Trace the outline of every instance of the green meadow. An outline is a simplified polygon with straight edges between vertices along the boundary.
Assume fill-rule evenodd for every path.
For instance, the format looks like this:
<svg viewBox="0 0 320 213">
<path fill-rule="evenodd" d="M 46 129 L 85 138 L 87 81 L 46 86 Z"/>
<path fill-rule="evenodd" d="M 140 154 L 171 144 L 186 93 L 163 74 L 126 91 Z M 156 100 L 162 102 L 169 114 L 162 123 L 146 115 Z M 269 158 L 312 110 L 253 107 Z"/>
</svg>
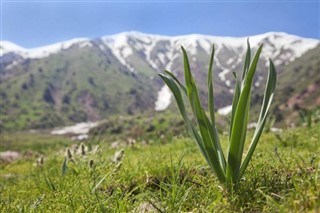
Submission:
<svg viewBox="0 0 320 213">
<path fill-rule="evenodd" d="M 225 188 L 218 180 L 201 155 L 195 142 L 188 136 L 171 137 L 146 140 L 137 140 L 131 144 L 122 139 L 118 140 L 117 147 L 112 147 L 108 136 L 94 136 L 82 143 L 73 141 L 66 137 L 50 136 L 44 133 L 20 133 L 14 134 L 2 133 L 1 150 L 16 150 L 22 152 L 22 157 L 13 163 L 1 163 L 0 188 L 0 206 L 1 212 L 320 212 L 320 138 L 319 123 L 310 127 L 302 127 L 284 130 L 278 133 L 268 132 L 263 134 L 245 174 L 235 187 Z M 225 151 L 227 147 L 228 135 L 220 134 L 221 143 Z M 123 150 L 123 156 L 119 151 Z M 250 136 L 254 133 L 249 131 Z"/>
</svg>

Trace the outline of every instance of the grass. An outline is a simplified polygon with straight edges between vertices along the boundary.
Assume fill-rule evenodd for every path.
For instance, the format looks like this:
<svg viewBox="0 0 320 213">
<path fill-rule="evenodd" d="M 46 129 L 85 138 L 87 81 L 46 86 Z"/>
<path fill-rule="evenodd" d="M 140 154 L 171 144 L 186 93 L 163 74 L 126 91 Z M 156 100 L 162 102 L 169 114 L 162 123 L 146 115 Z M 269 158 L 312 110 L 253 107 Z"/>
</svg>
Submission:
<svg viewBox="0 0 320 213">
<path fill-rule="evenodd" d="M 162 112 L 160 113 L 144 113 L 144 115 L 122 116 L 111 116 L 106 119 L 102 122 L 96 127 L 90 130 L 91 134 L 98 138 L 102 136 L 108 136 L 109 140 L 124 140 L 128 138 L 132 138 L 138 140 L 144 140 L 153 143 L 151 142 L 160 138 L 169 139 L 169 140 L 176 135 L 181 134 L 186 134 L 184 122 L 180 115 L 170 112 Z"/>
<path fill-rule="evenodd" d="M 0 136 L 1 141 L 0 146 L 0 151 L 11 150 L 22 152 L 27 152 L 28 150 L 40 153 L 41 154 L 46 154 L 51 153 L 57 151 L 62 147 L 67 146 L 73 142 L 71 139 L 61 136 L 52 137 L 52 136 L 46 133 L 42 133 L 38 132 L 39 133 L 25 132 L 17 132 L 15 133 L 1 133 Z"/>
<path fill-rule="evenodd" d="M 55 148 L 44 150 L 44 166 L 34 166 L 36 158 L 23 158 L 13 163 L 1 165 L 0 188 L 0 212 L 139 212 L 148 211 L 163 212 L 237 212 L 241 211 L 252 212 L 316 212 L 320 210 L 320 159 L 318 154 L 320 150 L 318 125 L 310 128 L 303 127 L 289 130 L 277 134 L 270 132 L 262 135 L 260 143 L 256 150 L 252 163 L 248 166 L 247 171 L 237 187 L 227 190 L 222 187 L 197 150 L 197 146 L 189 138 L 181 137 L 162 143 L 142 144 L 138 142 L 134 147 L 124 147 L 124 156 L 119 167 L 111 161 L 116 150 L 110 148 L 107 142 L 99 144 L 99 152 L 95 154 L 89 152 L 85 157 L 78 156 L 74 158 L 75 163 L 68 161 L 66 173 L 62 175 L 62 167 L 65 149 L 73 144 L 66 139 Z M 39 146 L 32 146 L 31 133 L 26 143 L 36 152 Z M 221 136 L 222 148 L 227 149 L 227 136 Z M 90 141 L 86 143 L 94 148 L 96 141 Z M 39 135 L 34 135 L 35 141 L 39 141 Z M 15 147 L 13 139 L 10 147 Z M 93 160 L 93 167 L 88 165 Z"/>
</svg>

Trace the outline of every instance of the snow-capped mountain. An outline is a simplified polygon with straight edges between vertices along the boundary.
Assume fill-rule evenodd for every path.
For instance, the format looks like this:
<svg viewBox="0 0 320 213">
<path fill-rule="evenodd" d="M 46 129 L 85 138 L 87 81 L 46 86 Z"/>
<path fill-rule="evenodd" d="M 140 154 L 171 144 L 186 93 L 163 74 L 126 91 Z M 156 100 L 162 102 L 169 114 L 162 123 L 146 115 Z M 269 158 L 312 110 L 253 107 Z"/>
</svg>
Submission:
<svg viewBox="0 0 320 213">
<path fill-rule="evenodd" d="M 11 42 L 7 41 L 1 41 L 0 48 L 0 57 L 7 54 L 14 53 L 24 58 L 41 58 L 46 57 L 52 54 L 58 53 L 60 51 L 65 50 L 71 47 L 72 45 L 77 44 L 84 46 L 86 45 L 90 45 L 89 40 L 90 39 L 84 38 L 76 38 L 68 41 L 61 42 L 49 45 L 36 48 L 28 49 L 19 46 Z"/>
<path fill-rule="evenodd" d="M 216 58 L 223 57 L 224 52 L 230 52 L 237 53 L 227 60 L 222 62 L 224 65 L 233 64 L 238 61 L 242 62 L 237 58 L 241 58 L 246 48 L 246 40 L 248 37 L 252 47 L 257 47 L 260 43 L 264 43 L 264 50 L 262 53 L 262 58 L 270 58 L 274 60 L 276 65 L 289 62 L 299 57 L 308 50 L 314 48 L 319 44 L 319 40 L 305 38 L 280 32 L 270 32 L 263 34 L 245 37 L 220 37 L 196 34 L 179 36 L 167 36 L 148 34 L 137 32 L 125 32 L 108 36 L 97 39 L 102 41 L 100 47 L 103 51 L 106 46 L 111 49 L 113 53 L 121 63 L 133 71 L 134 67 L 134 62 L 130 60 L 130 56 L 137 52 L 142 55 L 152 68 L 157 69 L 161 68 L 167 65 L 177 57 L 180 50 L 180 46 L 184 46 L 188 50 L 190 55 L 195 56 L 203 51 L 207 54 L 210 54 L 213 43 L 216 49 Z M 77 38 L 70 40 L 36 48 L 26 49 L 8 41 L 1 41 L 0 46 L 0 58 L 7 54 L 13 53 L 24 58 L 43 58 L 69 48 L 73 45 L 77 45 L 81 48 L 88 46 L 92 46 L 92 40 L 85 38 Z"/>
<path fill-rule="evenodd" d="M 215 47 L 214 75 L 216 99 L 216 104 L 219 109 L 228 106 L 231 102 L 234 80 L 232 76 L 232 71 L 241 72 L 242 66 L 242 60 L 245 54 L 247 37 L 221 37 L 197 34 L 178 36 L 167 36 L 147 34 L 138 32 L 126 32 L 94 39 L 79 38 L 33 49 L 26 49 L 8 41 L 0 41 L 0 83 L 7 84 L 18 81 L 13 79 L 24 78 L 28 73 L 32 73 L 32 80 L 40 76 L 56 76 L 48 80 L 49 85 L 41 89 L 44 99 L 60 109 L 61 97 L 68 96 L 71 90 L 64 88 L 74 84 L 73 88 L 78 94 L 68 102 L 77 101 L 75 102 L 89 101 L 88 109 L 94 118 L 99 118 L 99 112 L 95 112 L 89 105 L 99 105 L 103 99 L 105 106 L 117 108 L 117 98 L 112 106 L 108 104 L 114 95 L 114 90 L 110 97 L 103 95 L 102 87 L 106 86 L 107 94 L 116 86 L 111 82 L 107 85 L 111 75 L 120 81 L 116 82 L 130 89 L 122 88 L 117 93 L 121 94 L 125 93 L 137 97 L 138 91 L 148 87 L 143 100 L 133 100 L 126 110 L 131 111 L 137 108 L 143 109 L 150 106 L 157 111 L 165 110 L 170 105 L 172 97 L 170 91 L 156 75 L 166 69 L 172 71 L 181 79 L 183 75 L 183 66 L 180 47 L 183 46 L 188 52 L 191 67 L 196 79 L 199 83 L 204 103 L 206 98 L 206 77 L 210 53 L 213 43 Z M 256 49 L 260 43 L 264 44 L 255 80 L 254 87 L 259 88 L 262 82 L 266 80 L 268 61 L 269 57 L 273 60 L 279 73 L 283 72 L 285 65 L 295 60 L 311 49 L 320 44 L 319 40 L 306 38 L 279 32 L 270 32 L 260 35 L 248 36 L 252 48 Z M 86 88 L 80 88 L 79 84 L 83 86 L 83 76 L 89 79 L 90 87 L 94 87 L 95 92 Z M 57 79 L 58 74 L 60 81 L 66 79 L 67 86 L 63 86 Z M 30 90 L 31 86 L 25 82 L 22 87 Z M 104 82 L 98 81 L 105 78 Z M 127 83 L 120 82 L 121 79 Z M 146 104 L 141 104 L 144 100 Z"/>
<path fill-rule="evenodd" d="M 211 53 L 212 44 L 214 44 L 216 48 L 216 58 L 222 57 L 224 51 L 228 51 L 236 53 L 233 57 L 235 58 L 243 54 L 246 47 L 246 39 L 249 38 L 251 46 L 256 47 L 261 43 L 264 43 L 264 51 L 261 57 L 274 59 L 278 65 L 284 62 L 288 63 L 299 57 L 308 50 L 313 48 L 320 42 L 315 39 L 308 39 L 284 33 L 273 32 L 247 37 L 220 37 L 194 34 L 190 35 L 169 37 L 165 36 L 147 34 L 136 32 L 126 32 L 114 35 L 102 37 L 102 41 L 109 47 L 110 47 L 121 63 L 127 66 L 131 66 L 134 63 L 130 61 L 129 56 L 138 51 L 142 53 L 153 68 L 158 69 L 162 65 L 168 64 L 176 56 L 172 53 L 180 50 L 180 46 L 184 46 L 192 56 L 195 56 L 203 51 L 207 54 Z M 227 65 L 232 64 L 237 61 L 232 59 L 232 56 L 229 60 L 222 62 Z M 285 55 L 280 51 L 286 51 Z M 155 52 L 155 56 L 151 55 Z"/>
<path fill-rule="evenodd" d="M 142 60 L 157 72 L 167 69 L 174 72 L 179 72 L 179 70 L 175 70 L 173 65 L 176 59 L 180 60 L 180 46 L 184 46 L 188 51 L 189 55 L 194 63 L 200 57 L 211 53 L 212 44 L 214 44 L 216 49 L 215 58 L 215 65 L 219 72 L 218 76 L 232 92 L 232 70 L 239 70 L 241 67 L 242 59 L 246 49 L 246 41 L 247 37 L 238 38 L 232 37 L 220 37 L 194 34 L 194 35 L 177 36 L 173 37 L 145 34 L 137 32 L 126 32 L 111 36 L 106 36 L 102 38 L 103 43 L 111 49 L 113 53 L 123 65 L 132 71 L 139 69 L 135 55 L 140 55 L 140 60 Z M 309 50 L 316 47 L 320 41 L 313 39 L 307 39 L 284 33 L 270 32 L 263 34 L 249 37 L 250 42 L 252 47 L 257 47 L 259 44 L 264 43 L 264 49 L 261 55 L 261 59 L 267 68 L 269 57 L 273 60 L 276 66 L 282 66 L 299 57 Z M 165 85 L 158 93 L 158 99 L 155 105 L 155 110 L 163 110 L 170 105 L 171 94 Z M 265 75 L 261 75 L 256 79 L 255 86 L 259 86 Z"/>
</svg>

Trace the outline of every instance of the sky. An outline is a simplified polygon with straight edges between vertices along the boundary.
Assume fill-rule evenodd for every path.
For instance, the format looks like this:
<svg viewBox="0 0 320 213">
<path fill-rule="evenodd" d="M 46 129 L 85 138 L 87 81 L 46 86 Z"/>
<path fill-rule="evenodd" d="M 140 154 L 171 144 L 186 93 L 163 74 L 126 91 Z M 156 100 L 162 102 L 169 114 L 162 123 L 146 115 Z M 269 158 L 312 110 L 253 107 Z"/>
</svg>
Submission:
<svg viewBox="0 0 320 213">
<path fill-rule="evenodd" d="M 254 35 L 272 31 L 284 32 L 304 37 L 320 39 L 320 1 L 275 1 L 271 0 L 267 1 L 186 1 L 102 1 L 56 1 L 0 0 L 1 10 L 1 40 L 7 40 L 26 48 L 33 48 L 75 38 L 84 37 L 94 39 L 105 35 L 109 35 L 127 31 L 138 31 L 153 34 L 168 35 L 203 34 L 219 36 L 233 36 L 238 37 Z"/>
</svg>

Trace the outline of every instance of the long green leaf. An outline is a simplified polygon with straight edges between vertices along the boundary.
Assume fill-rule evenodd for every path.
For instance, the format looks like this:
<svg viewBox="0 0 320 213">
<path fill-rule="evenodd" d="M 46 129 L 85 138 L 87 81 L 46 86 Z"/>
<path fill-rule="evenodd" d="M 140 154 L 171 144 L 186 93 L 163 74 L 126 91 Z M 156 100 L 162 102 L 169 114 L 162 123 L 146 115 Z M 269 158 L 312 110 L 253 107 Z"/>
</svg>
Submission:
<svg viewBox="0 0 320 213">
<path fill-rule="evenodd" d="M 257 126 L 253 137 L 251 142 L 247 153 L 243 162 L 241 166 L 240 173 L 240 178 L 243 176 L 244 172 L 248 165 L 252 157 L 254 151 L 256 147 L 263 130 L 267 116 L 267 113 L 270 107 L 274 94 L 276 83 L 277 80 L 275 67 L 272 61 L 270 59 L 270 65 L 269 72 L 266 89 L 265 88 L 264 96 L 260 113 Z"/>
<path fill-rule="evenodd" d="M 216 174 L 218 178 L 221 182 L 225 182 L 225 176 L 221 169 L 220 165 L 217 158 L 214 154 L 214 150 L 212 150 L 212 147 L 208 147 L 208 143 L 201 139 L 201 138 L 194 127 L 191 122 L 188 118 L 183 101 L 181 93 L 177 84 L 168 76 L 161 74 L 159 74 L 160 76 L 173 93 L 177 102 L 180 112 L 189 130 L 196 141 L 203 155 L 210 166 Z"/>
<path fill-rule="evenodd" d="M 234 121 L 234 117 L 235 113 L 239 98 L 240 94 L 240 88 L 238 80 L 237 75 L 234 71 L 233 74 L 236 82 L 235 87 L 233 100 L 232 105 L 232 110 L 230 122 L 229 137 L 229 142 L 230 140 L 232 130 L 232 126 Z"/>
<path fill-rule="evenodd" d="M 199 126 L 200 133 L 204 143 L 205 147 L 211 155 L 209 156 L 214 164 L 215 165 L 220 165 L 216 169 L 217 175 L 221 175 L 221 177 L 225 177 L 224 172 L 223 163 L 219 160 L 222 153 L 220 148 L 219 155 L 217 150 L 220 145 L 218 146 L 216 145 L 220 142 L 216 140 L 217 136 L 210 134 L 212 130 L 212 125 L 207 125 L 208 123 L 206 119 L 206 115 L 201 105 L 198 91 L 193 77 L 191 73 L 190 68 L 189 61 L 185 49 L 182 47 L 184 63 L 184 71 L 187 91 L 188 97 L 193 110 L 193 112 Z"/>
<path fill-rule="evenodd" d="M 244 85 L 241 91 L 238 103 L 236 109 L 234 117 L 234 121 L 232 125 L 232 130 L 230 140 L 230 144 L 228 156 L 227 170 L 226 177 L 228 181 L 236 182 L 239 177 L 239 173 L 243 151 L 247 127 L 248 113 L 250 105 L 251 87 L 254 74 L 255 73 L 259 57 L 262 50 L 262 46 L 261 44 L 255 55 L 246 75 Z"/>
<path fill-rule="evenodd" d="M 215 49 L 213 45 L 212 50 L 210 60 L 208 72 L 208 106 L 210 112 L 211 122 L 213 124 L 215 124 L 215 117 L 214 102 L 213 85 L 212 79 L 212 75 L 213 69 L 212 70 L 213 64 Z"/>
<path fill-rule="evenodd" d="M 247 51 L 246 53 L 244 65 L 242 77 L 242 81 L 244 80 L 247 73 L 249 69 L 251 58 L 251 49 L 249 41 L 249 37 L 247 40 Z"/>
<path fill-rule="evenodd" d="M 221 146 L 219 137 L 218 132 L 216 128 L 215 121 L 215 113 L 214 102 L 213 83 L 212 77 L 213 69 L 213 65 L 215 50 L 214 46 L 213 45 L 210 59 L 208 71 L 208 80 L 207 78 L 208 84 L 208 106 L 210 114 L 211 123 L 212 127 L 211 126 L 212 131 L 209 132 L 214 139 L 213 140 L 218 153 L 219 161 L 225 173 L 226 167 L 226 161 Z M 210 122 L 207 121 L 207 126 L 210 126 Z"/>
<path fill-rule="evenodd" d="M 188 119 L 182 98 L 181 93 L 178 88 L 177 84 L 175 84 L 174 80 L 173 80 L 169 78 L 171 77 L 160 74 L 161 77 L 168 86 L 173 93 L 175 97 L 181 114 L 184 119 L 189 131 L 197 143 L 198 147 L 199 147 L 201 152 L 205 158 L 207 162 L 211 168 L 217 176 L 220 181 L 223 182 L 225 181 L 225 177 L 223 173 L 219 172 L 220 169 L 218 164 L 214 161 L 210 155 L 211 152 L 212 154 L 212 150 L 209 149 L 205 146 L 203 141 L 189 119 Z"/>
<path fill-rule="evenodd" d="M 212 126 L 211 124 L 208 117 L 206 115 L 203 109 L 202 108 L 203 112 L 205 121 L 205 125 L 212 140 L 213 140 L 215 149 L 216 149 L 219 160 L 220 165 L 223 170 L 224 174 L 226 171 L 226 161 L 224 156 L 223 151 L 221 147 L 219 138 L 217 130 L 215 126 L 216 125 Z"/>
<path fill-rule="evenodd" d="M 187 90 L 183 84 L 172 74 L 173 73 L 167 70 L 165 70 L 165 73 L 171 77 L 171 78 L 175 80 L 175 81 L 180 87 L 184 93 L 186 96 L 187 94 Z"/>
<path fill-rule="evenodd" d="M 178 86 L 176 85 L 179 85 L 184 92 L 185 90 L 186 92 L 185 87 L 180 83 L 178 79 L 173 76 L 171 72 L 166 71 L 166 73 L 178 84 L 176 84 L 168 77 L 164 75 L 160 74 L 159 73 L 160 76 L 165 82 L 173 93 L 178 104 L 180 111 L 181 114 L 184 119 L 189 131 L 197 143 L 203 155 L 213 171 L 216 173 L 220 181 L 224 182 L 225 180 L 225 176 L 219 172 L 219 168 L 216 167 L 217 163 L 210 155 L 210 151 L 208 151 L 202 139 L 199 135 L 196 129 L 192 123 L 189 119 L 186 113 L 185 107 L 179 90 L 177 90 Z M 206 123 L 206 125 L 212 125 L 207 123 Z M 207 117 L 205 121 L 208 121 Z M 185 92 L 186 96 L 188 94 Z"/>
</svg>

